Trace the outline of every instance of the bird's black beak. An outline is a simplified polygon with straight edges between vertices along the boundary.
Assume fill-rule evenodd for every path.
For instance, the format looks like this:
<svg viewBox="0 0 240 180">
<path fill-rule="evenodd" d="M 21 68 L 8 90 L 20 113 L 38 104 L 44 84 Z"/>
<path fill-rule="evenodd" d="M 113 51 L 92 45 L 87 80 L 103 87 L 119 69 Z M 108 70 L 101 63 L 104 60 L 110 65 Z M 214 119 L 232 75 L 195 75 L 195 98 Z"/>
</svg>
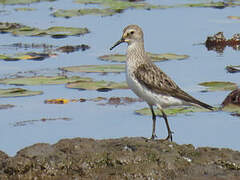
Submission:
<svg viewBox="0 0 240 180">
<path fill-rule="evenodd" d="M 114 44 L 110 49 L 111 50 L 120 44 L 124 42 L 125 42 L 124 38 L 122 38 Z"/>
</svg>

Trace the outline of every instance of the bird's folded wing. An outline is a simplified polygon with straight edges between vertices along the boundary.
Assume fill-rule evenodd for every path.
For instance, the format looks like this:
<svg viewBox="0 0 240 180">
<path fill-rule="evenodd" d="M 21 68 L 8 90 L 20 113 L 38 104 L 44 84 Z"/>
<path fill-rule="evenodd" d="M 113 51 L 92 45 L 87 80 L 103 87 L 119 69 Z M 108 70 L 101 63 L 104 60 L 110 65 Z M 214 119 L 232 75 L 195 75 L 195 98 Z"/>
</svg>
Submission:
<svg viewBox="0 0 240 180">
<path fill-rule="evenodd" d="M 197 104 L 204 107 L 208 109 L 212 109 L 212 107 L 194 98 L 179 88 L 174 81 L 173 81 L 162 71 L 153 63 L 147 63 L 141 65 L 134 71 L 134 75 L 136 79 L 139 83 L 143 85 L 149 90 L 155 93 L 165 95 L 171 96 L 185 101 L 191 103 Z"/>
</svg>

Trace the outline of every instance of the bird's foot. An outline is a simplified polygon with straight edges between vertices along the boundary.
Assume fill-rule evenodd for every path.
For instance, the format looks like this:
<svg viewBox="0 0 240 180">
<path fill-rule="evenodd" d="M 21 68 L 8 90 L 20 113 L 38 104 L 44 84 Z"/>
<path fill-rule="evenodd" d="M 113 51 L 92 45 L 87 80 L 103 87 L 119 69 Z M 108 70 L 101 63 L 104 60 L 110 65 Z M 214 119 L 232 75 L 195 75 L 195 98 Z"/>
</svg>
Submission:
<svg viewBox="0 0 240 180">
<path fill-rule="evenodd" d="M 172 138 L 173 140 L 172 135 L 174 132 L 169 132 L 168 135 L 165 140 L 170 140 L 170 142 L 172 142 Z"/>
<path fill-rule="evenodd" d="M 152 134 L 151 139 L 151 140 L 155 140 L 153 139 L 157 138 L 156 134 Z"/>
</svg>

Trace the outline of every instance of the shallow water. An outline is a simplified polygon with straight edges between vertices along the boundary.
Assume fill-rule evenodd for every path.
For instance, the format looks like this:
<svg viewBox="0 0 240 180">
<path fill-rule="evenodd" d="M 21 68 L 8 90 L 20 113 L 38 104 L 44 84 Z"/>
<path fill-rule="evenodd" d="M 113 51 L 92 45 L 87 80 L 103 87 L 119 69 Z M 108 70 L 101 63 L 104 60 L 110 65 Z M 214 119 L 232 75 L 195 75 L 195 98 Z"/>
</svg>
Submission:
<svg viewBox="0 0 240 180">
<path fill-rule="evenodd" d="M 213 80 L 239 82 L 239 74 L 228 74 L 225 69 L 225 65 L 239 65 L 239 52 L 227 47 L 222 55 L 212 51 L 208 51 L 204 45 L 196 45 L 205 41 L 207 37 L 222 30 L 227 38 L 238 32 L 240 20 L 228 20 L 227 16 L 239 16 L 240 7 L 219 9 L 209 8 L 176 8 L 161 10 L 139 10 L 129 9 L 120 14 L 104 17 L 90 15 L 67 19 L 63 18 L 55 18 L 50 15 L 50 7 L 70 9 L 89 6 L 75 4 L 66 0 L 61 1 L 36 3 L 26 6 L 21 5 L 5 6 L 0 5 L 0 10 L 6 10 L 0 17 L 0 22 L 16 22 L 35 27 L 46 28 L 53 26 L 87 27 L 92 32 L 80 37 L 73 36 L 62 39 L 53 39 L 48 36 L 42 37 L 16 37 L 9 34 L 0 34 L 1 38 L 0 45 L 8 45 L 14 43 L 43 43 L 60 46 L 67 45 L 88 44 L 91 48 L 85 52 L 80 51 L 68 54 L 59 53 L 58 57 L 46 59 L 42 61 L 31 61 L 25 60 L 13 62 L 0 61 L 0 76 L 3 77 L 20 72 L 32 70 L 38 71 L 47 70 L 55 72 L 58 67 L 93 64 L 107 64 L 108 62 L 100 61 L 97 57 L 101 55 L 113 53 L 125 53 L 126 45 L 119 46 L 110 53 L 109 48 L 120 38 L 123 28 L 129 24 L 137 24 L 143 28 L 145 35 L 145 49 L 154 53 L 165 53 L 188 54 L 190 58 L 180 61 L 174 60 L 157 63 L 180 87 L 195 97 L 211 105 L 219 106 L 228 93 L 228 91 L 201 93 L 202 87 L 198 86 L 200 82 Z M 115 90 L 107 92 L 87 91 L 81 91 L 74 89 L 68 89 L 61 85 L 46 85 L 42 86 L 26 86 L 22 87 L 32 90 L 42 90 L 45 94 L 31 97 L 7 98 L 1 98 L 1 104 L 12 104 L 16 107 L 5 110 L 0 110 L 1 116 L 0 127 L 0 149 L 12 156 L 23 147 L 39 142 L 54 143 L 63 138 L 81 137 L 98 138 L 114 138 L 126 136 L 139 136 L 150 137 L 152 125 L 151 116 L 141 116 L 134 114 L 135 110 L 146 107 L 145 103 L 141 102 L 128 105 L 113 106 L 107 105 L 102 107 L 95 102 L 89 102 L 62 104 L 44 104 L 44 100 L 63 97 L 71 99 L 78 98 L 87 98 L 121 96 L 137 97 L 129 90 Z M 182 144 L 192 144 L 196 146 L 209 146 L 231 148 L 240 151 L 240 145 L 237 140 L 239 135 L 240 123 L 239 117 L 233 116 L 226 112 L 203 112 L 169 117 L 169 122 L 174 134 L 173 138 L 175 142 Z M 103 75 L 94 73 L 81 73 L 77 75 L 107 80 L 122 81 L 125 77 L 124 73 Z M 72 118 L 68 121 L 61 120 L 51 121 L 35 121 L 24 126 L 13 126 L 18 121 L 39 120 L 43 118 L 60 118 L 62 117 Z M 167 132 L 163 120 L 158 118 L 156 133 L 161 138 L 165 137 Z M 22 50 L 12 48 L 0 47 L 0 53 L 15 53 Z M 38 10 L 27 12 L 18 12 L 13 9 L 19 7 L 32 7 Z M 0 85 L 0 88 L 16 87 L 14 86 Z"/>
</svg>

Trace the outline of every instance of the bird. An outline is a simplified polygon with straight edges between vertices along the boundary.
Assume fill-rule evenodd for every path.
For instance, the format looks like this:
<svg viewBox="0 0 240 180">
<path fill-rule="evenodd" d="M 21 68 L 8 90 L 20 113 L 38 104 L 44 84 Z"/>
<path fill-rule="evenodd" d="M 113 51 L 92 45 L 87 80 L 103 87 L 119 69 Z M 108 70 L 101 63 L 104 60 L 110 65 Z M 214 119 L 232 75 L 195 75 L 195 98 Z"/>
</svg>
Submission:
<svg viewBox="0 0 240 180">
<path fill-rule="evenodd" d="M 156 115 L 152 106 L 156 106 L 160 111 L 167 127 L 168 135 L 165 139 L 172 141 L 172 132 L 169 125 L 166 113 L 164 112 L 164 108 L 171 106 L 188 105 L 186 106 L 192 105 L 199 106 L 213 111 L 213 107 L 196 99 L 182 90 L 176 83 L 155 64 L 151 60 L 151 59 L 146 52 L 144 46 L 144 35 L 142 29 L 137 25 L 128 25 L 123 29 L 123 33 L 121 39 L 116 42 L 110 49 L 111 50 L 123 42 L 128 44 L 126 55 L 126 63 L 125 67 L 126 75 L 126 81 L 129 87 L 137 96 L 145 101 L 149 106 L 151 111 L 153 124 L 152 125 L 152 132 L 151 139 L 157 138 L 155 130 L 156 124 Z"/>
</svg>

